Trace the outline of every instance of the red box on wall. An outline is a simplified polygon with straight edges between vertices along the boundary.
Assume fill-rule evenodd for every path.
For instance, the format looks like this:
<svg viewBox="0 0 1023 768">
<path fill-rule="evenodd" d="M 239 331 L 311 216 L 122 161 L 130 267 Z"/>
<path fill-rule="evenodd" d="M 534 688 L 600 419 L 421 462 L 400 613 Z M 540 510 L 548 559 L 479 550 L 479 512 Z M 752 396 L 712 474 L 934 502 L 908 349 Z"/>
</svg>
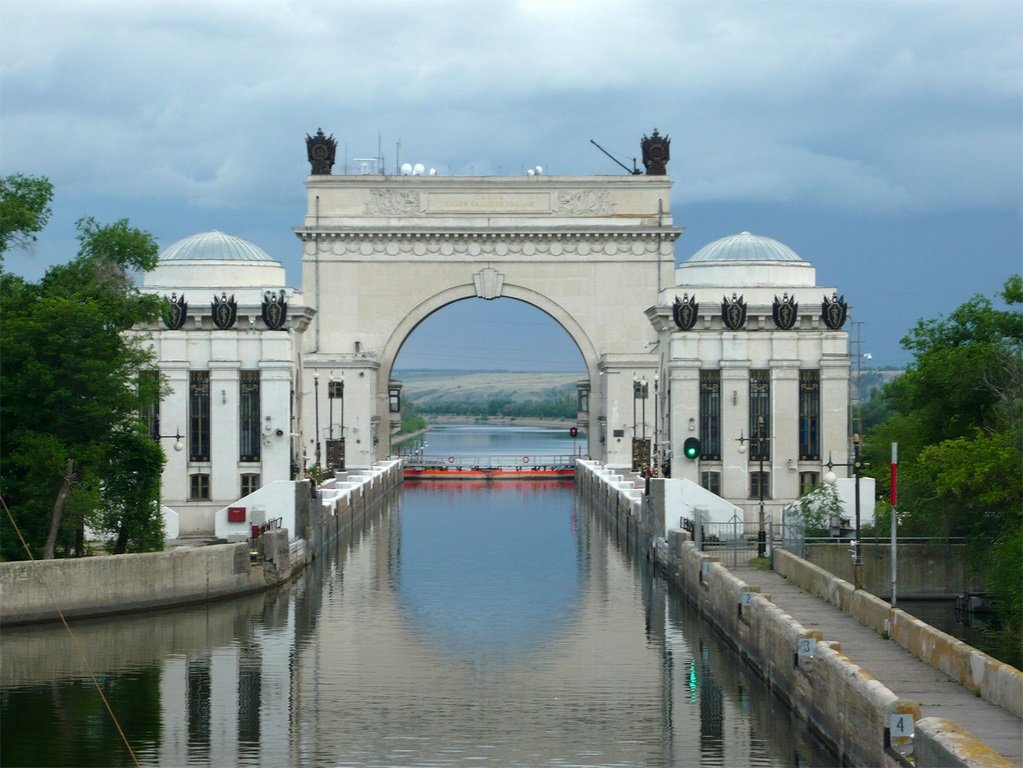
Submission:
<svg viewBox="0 0 1023 768">
<path fill-rule="evenodd" d="M 227 518 L 229 523 L 244 523 L 246 520 L 246 507 L 228 507 L 227 512 Z"/>
</svg>

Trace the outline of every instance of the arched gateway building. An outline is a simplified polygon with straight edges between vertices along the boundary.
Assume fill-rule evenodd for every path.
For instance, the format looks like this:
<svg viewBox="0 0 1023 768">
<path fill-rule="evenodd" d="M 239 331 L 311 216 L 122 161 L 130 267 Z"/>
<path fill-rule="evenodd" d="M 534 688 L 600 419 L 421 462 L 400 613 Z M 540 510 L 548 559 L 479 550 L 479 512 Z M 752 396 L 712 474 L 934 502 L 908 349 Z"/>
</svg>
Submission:
<svg viewBox="0 0 1023 768">
<path fill-rule="evenodd" d="M 595 176 L 446 177 L 433 175 L 332 175 L 334 140 L 321 132 L 306 139 L 313 172 L 306 181 L 307 213 L 295 231 L 302 246 L 302 292 L 285 287 L 283 266 L 253 244 L 219 233 L 197 234 L 165 249 L 156 270 L 145 276 L 143 291 L 166 295 L 172 306 L 162 327 L 147 329 L 170 390 L 153 425 L 154 434 L 183 436 L 183 451 L 168 450 L 162 502 L 180 513 L 182 534 L 213 531 L 213 514 L 255 489 L 316 463 L 337 468 L 364 466 L 391 454 L 391 437 L 400 424 L 400 386 L 391 373 L 402 344 L 421 321 L 454 301 L 508 298 L 526 302 L 553 317 L 575 341 L 587 370 L 580 387 L 580 420 L 590 456 L 610 465 L 640 468 L 647 465 L 702 483 L 754 515 L 762 487 L 773 511 L 818 477 L 827 451 L 845 455 L 849 365 L 844 303 L 832 288 L 817 287 L 813 267 L 779 242 L 745 233 L 710 244 L 676 268 L 674 246 L 682 231 L 671 218 L 666 137 L 643 137 L 645 175 Z M 685 459 L 681 445 L 688 436 L 701 439 L 700 461 Z M 753 453 L 735 450 L 759 434 Z"/>
</svg>

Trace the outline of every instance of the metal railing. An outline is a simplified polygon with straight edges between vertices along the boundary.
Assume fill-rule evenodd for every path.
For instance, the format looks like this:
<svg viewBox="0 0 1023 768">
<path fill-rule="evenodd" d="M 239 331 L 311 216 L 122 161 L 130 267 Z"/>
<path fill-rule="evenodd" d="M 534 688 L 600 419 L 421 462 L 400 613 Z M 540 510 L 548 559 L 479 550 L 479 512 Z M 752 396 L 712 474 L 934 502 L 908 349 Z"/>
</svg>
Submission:
<svg viewBox="0 0 1023 768">
<path fill-rule="evenodd" d="M 569 454 L 522 454 L 518 455 L 508 454 L 486 455 L 423 455 L 413 453 L 402 457 L 407 468 L 438 468 L 464 470 L 468 469 L 487 470 L 529 470 L 574 468 L 577 456 Z"/>
<path fill-rule="evenodd" d="M 739 567 L 748 565 L 750 561 L 758 557 L 759 537 L 759 523 L 746 521 L 736 514 L 726 522 L 703 522 L 698 515 L 695 519 L 680 518 L 680 527 L 690 532 L 698 549 L 716 557 L 727 567 Z M 767 539 L 770 546 L 774 546 L 773 526 L 768 526 Z"/>
</svg>

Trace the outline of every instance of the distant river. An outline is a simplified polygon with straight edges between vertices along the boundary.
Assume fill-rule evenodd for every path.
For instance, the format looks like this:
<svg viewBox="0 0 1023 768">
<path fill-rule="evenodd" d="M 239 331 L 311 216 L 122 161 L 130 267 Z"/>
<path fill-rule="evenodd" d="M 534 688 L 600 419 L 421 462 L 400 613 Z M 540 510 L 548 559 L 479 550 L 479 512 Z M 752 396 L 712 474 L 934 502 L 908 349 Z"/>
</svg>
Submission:
<svg viewBox="0 0 1023 768">
<path fill-rule="evenodd" d="M 453 458 L 469 463 L 476 463 L 488 457 L 499 457 L 510 463 L 527 465 L 538 462 L 540 457 L 560 457 L 565 459 L 586 453 L 586 440 L 582 437 L 571 438 L 568 427 L 536 427 L 530 426 L 473 424 L 469 425 L 434 425 L 417 441 L 411 441 L 403 447 L 403 454 L 415 450 L 421 450 L 424 456 L 443 462 Z"/>
<path fill-rule="evenodd" d="M 297 581 L 276 592 L 179 610 L 73 623 L 75 635 L 142 766 L 711 766 L 734 767 L 831 766 L 838 762 L 671 587 L 617 540 L 569 481 L 411 482 L 389 497 L 369 523 L 331 544 Z M 51 627 L 5 630 L 0 638 L 0 765 L 122 766 L 134 764 L 63 629 Z M 473 450 L 500 447 L 516 454 L 572 446 L 564 430 L 521 430 L 488 436 L 472 427 L 431 431 L 428 441 L 451 453 L 467 440 Z"/>
</svg>

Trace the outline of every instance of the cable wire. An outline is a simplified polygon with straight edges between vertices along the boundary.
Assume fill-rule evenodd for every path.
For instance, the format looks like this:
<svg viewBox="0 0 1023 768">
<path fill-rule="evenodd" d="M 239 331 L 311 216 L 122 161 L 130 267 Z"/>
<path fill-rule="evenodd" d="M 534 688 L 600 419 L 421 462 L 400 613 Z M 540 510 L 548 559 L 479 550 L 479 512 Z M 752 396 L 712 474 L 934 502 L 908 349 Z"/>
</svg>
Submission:
<svg viewBox="0 0 1023 768">
<path fill-rule="evenodd" d="M 66 630 L 89 676 L 126 747 L 134 765 L 138 767 L 140 764 L 134 751 L 96 677 L 83 650 L 77 640 L 56 600 L 52 589 L 43 576 L 41 571 L 37 571 L 37 577 L 49 596 L 50 601 Z M 37 562 L 22 534 L 4 498 L 0 495 L 0 501 L 9 520 L 30 561 Z"/>
</svg>

